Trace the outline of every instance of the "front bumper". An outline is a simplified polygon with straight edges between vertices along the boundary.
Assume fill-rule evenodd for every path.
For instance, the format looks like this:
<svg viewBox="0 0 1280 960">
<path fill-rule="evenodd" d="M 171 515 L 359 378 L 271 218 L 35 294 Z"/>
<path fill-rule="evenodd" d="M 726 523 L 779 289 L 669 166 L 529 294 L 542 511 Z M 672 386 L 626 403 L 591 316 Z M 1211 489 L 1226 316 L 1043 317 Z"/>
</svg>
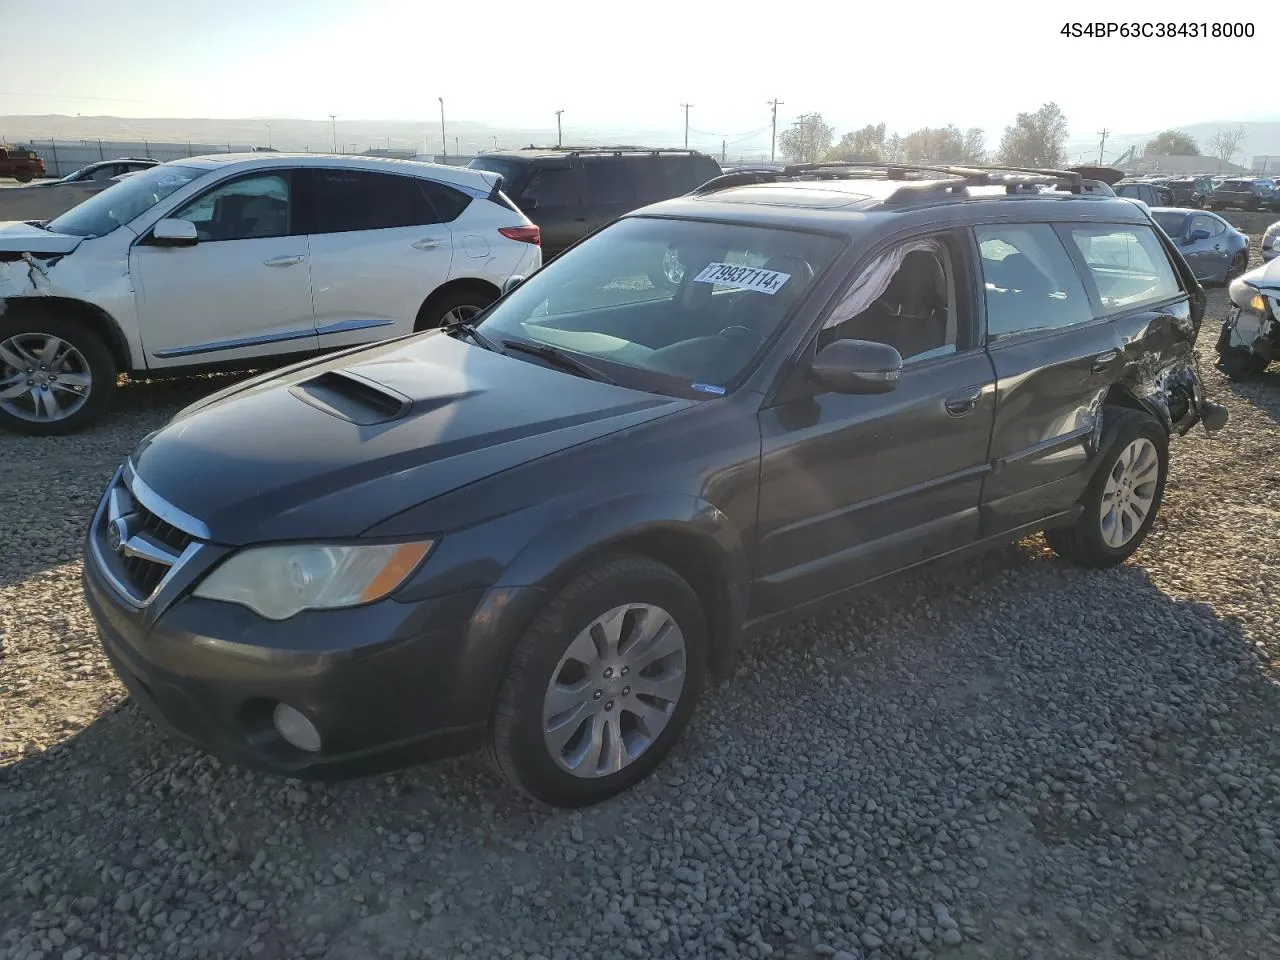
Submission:
<svg viewBox="0 0 1280 960">
<path fill-rule="evenodd" d="M 487 645 L 496 640 L 475 622 L 477 609 L 484 609 L 484 591 L 474 591 L 408 604 L 390 600 L 347 610 L 305 612 L 284 622 L 267 621 L 240 606 L 188 597 L 176 600 L 155 617 L 129 604 L 110 584 L 91 550 L 84 563 L 84 592 L 109 660 L 139 706 L 161 726 L 233 763 L 290 776 L 324 779 L 362 775 L 471 751 L 481 746 L 502 668 L 494 670 Z M 292 746 L 277 733 L 271 719 L 275 704 L 284 702 L 304 713 L 322 734 L 322 751 L 311 754 Z"/>
</svg>

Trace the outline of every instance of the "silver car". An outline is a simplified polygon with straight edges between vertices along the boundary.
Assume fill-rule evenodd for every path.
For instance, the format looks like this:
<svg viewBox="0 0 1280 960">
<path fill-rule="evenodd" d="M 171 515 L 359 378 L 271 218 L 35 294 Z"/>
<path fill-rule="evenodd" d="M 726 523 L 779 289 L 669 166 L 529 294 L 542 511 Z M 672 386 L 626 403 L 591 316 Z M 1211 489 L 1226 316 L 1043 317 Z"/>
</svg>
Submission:
<svg viewBox="0 0 1280 960">
<path fill-rule="evenodd" d="M 1280 256 L 1280 220 L 1268 226 L 1263 236 L 1261 244 L 1261 256 L 1264 264 Z"/>
</svg>

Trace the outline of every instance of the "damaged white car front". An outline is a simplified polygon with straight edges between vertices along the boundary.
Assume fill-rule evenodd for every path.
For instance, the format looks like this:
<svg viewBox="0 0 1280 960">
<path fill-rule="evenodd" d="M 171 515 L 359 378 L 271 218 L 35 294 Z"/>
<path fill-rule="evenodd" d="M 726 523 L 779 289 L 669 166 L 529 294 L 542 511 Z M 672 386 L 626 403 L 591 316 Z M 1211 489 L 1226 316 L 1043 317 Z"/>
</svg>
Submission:
<svg viewBox="0 0 1280 960">
<path fill-rule="evenodd" d="M 1231 379 L 1237 380 L 1262 373 L 1280 352 L 1280 259 L 1243 274 L 1228 286 L 1231 306 L 1217 344 L 1218 368 Z"/>
</svg>

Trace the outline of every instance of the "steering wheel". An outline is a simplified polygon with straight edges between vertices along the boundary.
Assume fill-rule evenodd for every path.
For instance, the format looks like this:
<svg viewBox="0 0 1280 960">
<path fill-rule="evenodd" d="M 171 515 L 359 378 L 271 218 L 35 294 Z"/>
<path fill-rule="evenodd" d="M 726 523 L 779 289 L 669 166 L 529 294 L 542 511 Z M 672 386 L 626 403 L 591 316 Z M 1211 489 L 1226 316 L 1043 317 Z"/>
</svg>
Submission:
<svg viewBox="0 0 1280 960">
<path fill-rule="evenodd" d="M 718 336 L 729 339 L 740 338 L 755 338 L 756 334 L 749 328 L 743 325 L 737 324 L 732 324 L 719 331 Z"/>
</svg>

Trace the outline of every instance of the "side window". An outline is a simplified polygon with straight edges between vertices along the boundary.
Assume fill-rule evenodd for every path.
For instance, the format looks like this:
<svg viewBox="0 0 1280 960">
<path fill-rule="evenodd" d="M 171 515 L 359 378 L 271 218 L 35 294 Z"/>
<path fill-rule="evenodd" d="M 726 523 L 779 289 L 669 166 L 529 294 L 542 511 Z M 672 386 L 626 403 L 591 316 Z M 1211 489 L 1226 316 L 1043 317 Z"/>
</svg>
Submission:
<svg viewBox="0 0 1280 960">
<path fill-rule="evenodd" d="M 1189 229 L 1188 233 L 1198 230 L 1206 230 L 1211 237 L 1219 235 L 1223 233 L 1225 229 L 1223 223 L 1215 218 L 1201 214 L 1193 217 Z"/>
<path fill-rule="evenodd" d="M 586 197 L 590 203 L 615 204 L 634 204 L 636 200 L 636 192 L 634 183 L 623 163 L 612 158 L 587 159 L 584 163 Z"/>
<path fill-rule="evenodd" d="M 896 348 L 905 361 L 920 360 L 957 352 L 970 327 L 967 316 L 960 314 L 966 299 L 957 296 L 957 263 L 963 263 L 958 246 L 941 236 L 913 240 L 878 255 L 858 276 L 831 315 L 819 337 L 819 346 L 836 339 L 857 339 L 885 343 Z"/>
<path fill-rule="evenodd" d="M 1137 187 L 1131 184 L 1117 186 L 1115 189 L 1118 196 L 1135 198 L 1138 196 Z"/>
<path fill-rule="evenodd" d="M 217 241 L 288 236 L 292 230 L 292 210 L 290 183 L 286 174 L 263 174 L 243 178 L 220 185 L 192 201 L 170 216 L 193 222 L 201 241 Z"/>
<path fill-rule="evenodd" d="M 432 180 L 420 180 L 420 187 L 425 193 L 431 205 L 442 222 L 453 222 L 471 203 L 471 197 L 459 190 Z"/>
<path fill-rule="evenodd" d="M 1068 226 L 1068 232 L 1084 259 L 1097 287 L 1104 308 L 1110 313 L 1171 298 L 1182 292 L 1165 250 L 1151 227 L 1136 225 L 1076 225 Z"/>
<path fill-rule="evenodd" d="M 579 188 L 575 171 L 570 167 L 552 168 L 545 167 L 536 171 L 520 195 L 527 200 L 536 200 L 540 210 L 559 207 L 575 207 L 580 205 Z"/>
<path fill-rule="evenodd" d="M 316 170 L 314 174 L 313 202 L 315 213 L 315 232 L 321 234 L 387 229 L 438 223 L 440 219 L 429 202 L 418 178 L 355 170 Z"/>
<path fill-rule="evenodd" d="M 1091 307 L 1083 285 L 1066 250 L 1051 226 L 1044 224 L 1015 224 L 981 227 L 975 230 L 979 251 L 986 307 L 988 341 L 995 342 L 1025 332 L 1059 329 L 1088 322 L 1093 319 Z"/>
<path fill-rule="evenodd" d="M 107 164 L 98 167 L 92 172 L 91 177 L 92 181 L 96 183 L 106 183 L 119 172 L 118 165 Z"/>
</svg>

